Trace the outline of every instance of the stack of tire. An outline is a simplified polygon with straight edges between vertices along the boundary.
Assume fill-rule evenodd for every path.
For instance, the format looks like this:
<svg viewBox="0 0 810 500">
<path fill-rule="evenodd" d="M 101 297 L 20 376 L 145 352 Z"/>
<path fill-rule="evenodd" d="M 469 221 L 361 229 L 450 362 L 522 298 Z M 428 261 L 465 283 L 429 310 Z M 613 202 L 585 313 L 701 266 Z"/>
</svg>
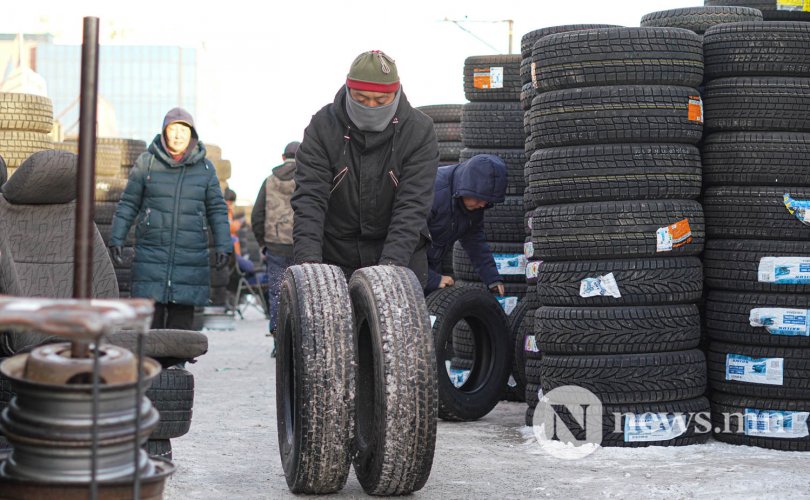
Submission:
<svg viewBox="0 0 810 500">
<path fill-rule="evenodd" d="M 706 6 L 675 9 L 663 11 L 652 12 L 643 16 L 640 25 L 644 27 L 661 27 L 682 28 L 690 30 L 702 36 L 709 27 L 726 23 L 763 21 L 763 13 L 755 8 L 730 6 Z"/>
<path fill-rule="evenodd" d="M 17 167 L 34 152 L 51 149 L 52 141 L 49 135 L 53 127 L 53 110 L 50 98 L 29 94 L 0 92 L 0 155 L 6 162 L 9 177 L 13 174 Z"/>
<path fill-rule="evenodd" d="M 96 140 L 95 179 L 95 197 L 94 220 L 106 245 L 111 237 L 112 222 L 117 205 L 126 186 L 130 170 L 139 156 L 146 151 L 146 142 L 139 140 L 120 138 L 105 138 L 101 137 Z M 113 261 L 119 288 L 119 297 L 124 298 L 129 297 L 131 286 L 131 270 L 134 257 L 135 229 L 133 225 L 128 234 L 123 251 L 123 262 L 119 264 Z M 75 139 L 69 139 L 62 143 L 55 143 L 53 148 L 78 153 L 78 145 Z"/>
<path fill-rule="evenodd" d="M 439 154 L 439 166 L 450 165 L 458 163 L 460 153 L 463 147 L 461 126 L 462 104 L 440 104 L 438 105 L 431 105 L 421 106 L 417 108 L 431 118 L 434 123 L 434 129 L 437 135 Z"/>
<path fill-rule="evenodd" d="M 209 259 L 211 275 L 210 304 L 216 307 L 226 307 L 228 304 L 228 295 L 227 288 L 230 278 L 230 270 L 229 265 L 222 269 L 217 269 L 215 265 L 215 251 L 213 245 L 213 237 L 209 230 Z M 222 158 L 222 151 L 220 147 L 214 144 L 206 144 L 207 155 L 205 156 L 214 164 L 223 194 L 228 185 L 227 181 L 231 176 L 231 161 Z"/>
<path fill-rule="evenodd" d="M 708 30 L 704 39 L 707 84 L 705 93 L 707 134 L 703 148 L 707 243 L 704 259 L 706 283 L 705 324 L 709 340 L 708 361 L 715 435 L 719 441 L 784 450 L 809 450 L 808 417 L 810 410 L 810 332 L 807 325 L 810 300 L 810 154 L 810 24 L 799 22 L 767 22 L 718 25 Z"/>
<path fill-rule="evenodd" d="M 805 1 L 799 0 L 704 0 L 705 6 L 736 6 L 753 8 L 762 11 L 764 21 L 789 21 L 810 22 L 810 6 Z"/>
<path fill-rule="evenodd" d="M 540 304 L 534 316 L 534 331 L 542 358 L 539 368 L 527 365 L 527 373 L 537 369 L 544 395 L 564 386 L 577 386 L 593 393 L 603 404 L 603 446 L 687 445 L 707 440 L 709 403 L 706 397 L 706 359 L 700 349 L 700 316 L 697 304 L 702 294 L 701 254 L 705 238 L 703 211 L 697 200 L 701 189 L 701 159 L 696 145 L 702 137 L 702 104 L 697 88 L 703 80 L 702 42 L 696 33 L 677 28 L 603 28 L 554 34 L 540 39 L 533 47 L 534 80 L 539 87 L 530 112 L 532 154 L 526 171 L 536 207 L 531 217 L 534 257 L 541 259 L 537 289 Z"/>
<path fill-rule="evenodd" d="M 541 355 L 536 343 L 533 326 L 535 312 L 539 305 L 536 289 L 536 285 L 541 261 L 535 257 L 532 241 L 531 228 L 531 213 L 536 207 L 534 189 L 528 178 L 528 160 L 535 148 L 530 139 L 531 131 L 529 120 L 532 101 L 537 94 L 536 80 L 533 81 L 532 52 L 536 42 L 549 35 L 566 32 L 591 29 L 617 27 L 610 25 L 583 24 L 546 27 L 528 32 L 521 38 L 521 62 L 520 73 L 522 86 L 521 97 L 521 106 L 524 113 L 524 148 L 527 161 L 524 165 L 524 235 L 524 257 L 527 261 L 526 270 L 527 295 L 510 317 L 510 332 L 514 342 L 514 366 L 519 386 L 524 387 L 524 399 L 528 406 L 526 416 L 526 425 L 532 425 L 533 413 L 538 401 L 538 393 L 540 389 L 540 375 L 539 371 Z"/>
<path fill-rule="evenodd" d="M 470 102 L 463 106 L 461 123 L 464 147 L 459 158 L 460 163 L 480 154 L 498 155 L 507 166 L 508 181 L 505 201 L 487 210 L 484 221 L 486 237 L 500 273 L 504 280 L 505 296 L 498 298 L 505 312 L 510 315 L 526 295 L 523 220 L 524 211 L 523 200 L 524 183 L 522 173 L 526 158 L 524 149 L 523 114 L 520 103 L 521 87 L 521 57 L 517 55 L 468 56 L 464 65 L 464 84 L 465 96 Z M 454 343 L 456 358 L 451 366 L 464 370 L 470 370 L 476 347 L 467 324 L 461 322 L 456 328 Z M 477 273 L 465 250 L 458 241 L 453 248 L 453 271 L 458 286 L 483 286 Z M 524 386 L 519 383 L 510 346 L 508 360 L 513 369 L 505 388 L 503 398 L 514 401 L 523 400 Z"/>
</svg>

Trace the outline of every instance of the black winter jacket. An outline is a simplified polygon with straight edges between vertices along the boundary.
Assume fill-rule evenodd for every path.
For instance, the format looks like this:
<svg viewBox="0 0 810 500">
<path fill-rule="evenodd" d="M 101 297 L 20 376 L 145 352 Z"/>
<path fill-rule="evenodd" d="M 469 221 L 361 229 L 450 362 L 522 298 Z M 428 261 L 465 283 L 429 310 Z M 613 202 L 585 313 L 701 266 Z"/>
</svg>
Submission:
<svg viewBox="0 0 810 500">
<path fill-rule="evenodd" d="M 438 146 L 432 120 L 420 111 L 412 108 L 403 93 L 395 115 L 388 127 L 380 133 L 359 131 L 345 112 L 345 99 L 349 98 L 344 86 L 337 94 L 333 102 L 314 115 L 297 154 L 296 188 L 291 201 L 294 212 L 294 257 L 296 262 L 325 262 L 353 268 L 379 264 L 407 266 L 422 236 L 428 238 L 426 219 L 432 201 L 434 181 L 438 164 Z M 381 249 L 377 262 L 371 262 L 357 241 L 377 244 Z"/>
</svg>

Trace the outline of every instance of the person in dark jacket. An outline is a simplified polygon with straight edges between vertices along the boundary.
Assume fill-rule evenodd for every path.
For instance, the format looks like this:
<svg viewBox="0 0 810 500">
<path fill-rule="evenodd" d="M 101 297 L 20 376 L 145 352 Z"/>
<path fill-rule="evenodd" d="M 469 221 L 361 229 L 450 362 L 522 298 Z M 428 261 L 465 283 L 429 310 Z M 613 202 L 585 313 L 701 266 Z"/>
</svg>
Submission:
<svg viewBox="0 0 810 500">
<path fill-rule="evenodd" d="M 433 194 L 433 184 L 439 159 L 437 139 L 431 119 L 411 106 L 402 90 L 394 60 L 381 51 L 369 51 L 358 56 L 351 66 L 345 86 L 338 91 L 333 102 L 314 114 L 297 155 L 296 187 L 291 201 L 294 211 L 293 242 L 295 263 L 325 263 L 341 266 L 347 274 L 361 267 L 377 265 L 410 266 L 424 286 L 427 280 L 426 250 L 429 240 L 426 222 Z"/>
<path fill-rule="evenodd" d="M 502 159 L 496 155 L 482 154 L 473 157 L 460 164 L 440 167 L 436 178 L 433 203 L 428 221 L 432 242 L 428 252 L 429 276 L 425 294 L 454 284 L 453 277 L 442 275 L 442 262 L 447 254 L 451 253 L 455 242 L 460 241 L 483 283 L 503 297 L 504 291 L 503 282 L 487 242 L 483 227 L 485 209 L 504 201 L 507 182 L 507 169 Z"/>
<path fill-rule="evenodd" d="M 251 219 L 251 226 L 257 241 L 263 246 L 262 252 L 265 260 L 268 283 L 269 332 L 272 337 L 275 331 L 281 280 L 285 271 L 293 262 L 293 212 L 290 200 L 295 187 L 296 157 L 300 142 L 294 141 L 287 144 L 282 155 L 283 163 L 273 168 L 271 173 L 262 184 L 252 210 Z M 271 355 L 276 354 L 274 348 Z"/>
<path fill-rule="evenodd" d="M 182 108 L 173 108 L 165 116 L 161 134 L 157 135 L 146 152 L 139 157 L 131 170 L 127 184 L 114 216 L 109 244 L 113 259 L 120 264 L 124 244 L 131 225 L 136 222 L 135 255 L 132 270 L 131 297 L 151 298 L 156 302 L 152 328 L 192 329 L 194 306 L 208 305 L 210 280 L 208 245 L 209 226 L 213 234 L 216 266 L 221 269 L 227 264 L 232 248 L 229 231 L 228 212 L 214 167 L 206 157 L 205 145 L 198 139 L 192 116 Z"/>
</svg>

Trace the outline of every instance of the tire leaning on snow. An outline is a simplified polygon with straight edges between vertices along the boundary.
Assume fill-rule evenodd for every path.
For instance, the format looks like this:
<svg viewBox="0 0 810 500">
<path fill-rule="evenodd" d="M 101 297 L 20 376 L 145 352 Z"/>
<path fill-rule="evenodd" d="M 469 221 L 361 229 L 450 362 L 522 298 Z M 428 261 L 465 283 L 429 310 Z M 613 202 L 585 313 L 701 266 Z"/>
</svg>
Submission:
<svg viewBox="0 0 810 500">
<path fill-rule="evenodd" d="M 413 272 L 406 268 L 393 266 L 374 266 L 356 271 L 350 279 L 349 288 L 355 319 L 355 344 L 357 373 L 354 466 L 359 481 L 365 492 L 372 495 L 405 495 L 421 489 L 430 475 L 435 446 L 438 406 L 436 363 L 428 313 L 421 286 Z"/>
<path fill-rule="evenodd" d="M 433 292 L 427 299 L 430 314 L 436 317 L 432 327 L 436 348 L 439 395 L 439 417 L 445 420 L 458 421 L 469 421 L 476 420 L 488 414 L 498 402 L 511 372 L 512 345 L 508 333 L 508 321 L 505 313 L 493 295 L 484 288 L 457 285 Z M 463 319 L 471 328 L 470 336 L 473 340 L 473 366 L 468 378 L 461 387 L 456 387 L 451 381 L 444 361 L 451 359 L 454 327 Z"/>
<path fill-rule="evenodd" d="M 351 304 L 344 274 L 338 267 L 319 264 L 308 264 L 289 267 L 282 280 L 277 333 L 276 386 L 276 404 L 280 455 L 288 486 L 293 493 L 319 494 L 336 492 L 344 486 L 349 472 L 353 435 L 355 379 L 354 364 L 354 339 Z"/>
</svg>

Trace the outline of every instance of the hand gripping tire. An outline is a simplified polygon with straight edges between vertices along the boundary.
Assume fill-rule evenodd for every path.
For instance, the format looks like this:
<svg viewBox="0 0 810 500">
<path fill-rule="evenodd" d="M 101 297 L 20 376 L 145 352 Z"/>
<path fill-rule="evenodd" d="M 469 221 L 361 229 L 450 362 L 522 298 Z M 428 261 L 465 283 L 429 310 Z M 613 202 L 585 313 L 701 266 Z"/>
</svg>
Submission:
<svg viewBox="0 0 810 500">
<path fill-rule="evenodd" d="M 437 423 L 437 402 L 436 363 L 428 313 L 422 289 L 412 271 L 404 267 L 390 266 L 375 266 L 355 271 L 348 284 L 355 318 L 355 341 L 357 373 L 354 466 L 358 480 L 366 493 L 373 495 L 405 495 L 421 489 L 429 477 L 433 461 Z"/>
<path fill-rule="evenodd" d="M 439 417 L 445 420 L 460 421 L 476 420 L 488 414 L 498 402 L 511 372 L 512 350 L 508 333 L 508 320 L 502 308 L 490 292 L 479 287 L 455 286 L 437 290 L 428 296 L 427 301 L 430 314 L 436 317 L 433 327 L 437 363 L 439 392 Z M 463 320 L 469 325 L 474 343 L 473 365 L 465 381 L 457 386 L 451 381 L 446 364 L 452 357 L 452 341 L 454 326 Z"/>
<path fill-rule="evenodd" d="M 349 472 L 353 435 L 355 379 L 354 362 L 354 338 L 350 299 L 344 273 L 337 267 L 318 264 L 307 264 L 288 267 L 282 282 L 277 326 L 276 401 L 279 447 L 283 468 L 289 488 L 294 493 L 322 494 L 336 492 L 344 486 Z"/>
</svg>

